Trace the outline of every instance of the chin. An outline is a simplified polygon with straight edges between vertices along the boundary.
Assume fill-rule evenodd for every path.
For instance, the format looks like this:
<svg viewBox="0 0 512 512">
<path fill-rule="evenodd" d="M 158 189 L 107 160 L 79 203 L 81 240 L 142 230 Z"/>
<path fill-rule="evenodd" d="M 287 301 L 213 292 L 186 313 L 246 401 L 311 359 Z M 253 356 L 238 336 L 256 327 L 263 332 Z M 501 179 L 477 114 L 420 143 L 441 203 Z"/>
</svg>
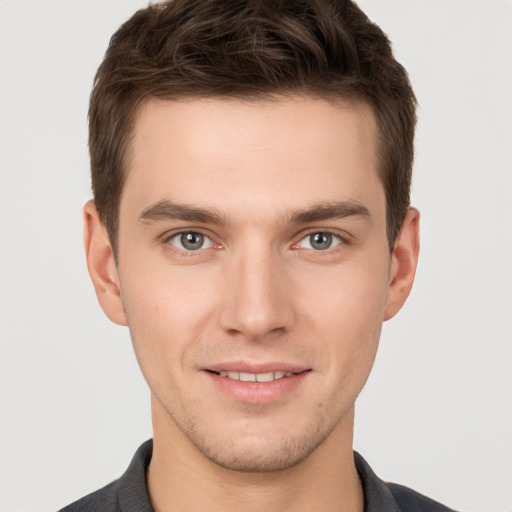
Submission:
<svg viewBox="0 0 512 512">
<path fill-rule="evenodd" d="M 271 445 L 264 446 L 256 450 L 254 446 L 249 447 L 232 445 L 221 451 L 220 449 L 211 450 L 203 449 L 202 452 L 210 461 L 222 467 L 233 471 L 249 473 L 268 472 L 282 471 L 291 468 L 300 463 L 310 455 L 317 447 L 319 443 L 313 443 L 312 440 L 304 440 L 300 441 L 288 441 L 284 442 L 278 447 Z"/>
<path fill-rule="evenodd" d="M 190 431 L 186 434 L 198 450 L 208 459 L 215 464 L 229 470 L 248 473 L 256 473 L 281 471 L 289 469 L 299 464 L 310 456 L 329 436 L 332 429 L 323 430 L 318 428 L 312 428 L 306 433 L 301 433 L 281 432 L 280 435 L 266 435 L 262 432 L 245 435 L 242 438 L 232 435 L 229 440 L 224 439 L 215 441 L 211 436 L 204 436 L 196 431 Z"/>
</svg>

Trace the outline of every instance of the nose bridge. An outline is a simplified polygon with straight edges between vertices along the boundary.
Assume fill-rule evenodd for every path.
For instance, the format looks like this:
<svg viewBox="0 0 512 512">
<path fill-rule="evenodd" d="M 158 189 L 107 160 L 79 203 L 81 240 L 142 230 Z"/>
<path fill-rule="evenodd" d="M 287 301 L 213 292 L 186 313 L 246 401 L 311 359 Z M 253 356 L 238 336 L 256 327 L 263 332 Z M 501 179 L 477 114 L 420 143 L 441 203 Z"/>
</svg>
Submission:
<svg viewBox="0 0 512 512">
<path fill-rule="evenodd" d="M 232 334 L 240 333 L 251 339 L 260 339 L 271 333 L 285 332 L 290 329 L 293 318 L 293 310 L 290 297 L 287 288 L 287 274 L 278 252 L 272 249 L 271 244 L 253 239 L 241 244 L 232 255 L 226 269 L 226 297 L 221 314 L 221 320 L 223 328 Z"/>
</svg>

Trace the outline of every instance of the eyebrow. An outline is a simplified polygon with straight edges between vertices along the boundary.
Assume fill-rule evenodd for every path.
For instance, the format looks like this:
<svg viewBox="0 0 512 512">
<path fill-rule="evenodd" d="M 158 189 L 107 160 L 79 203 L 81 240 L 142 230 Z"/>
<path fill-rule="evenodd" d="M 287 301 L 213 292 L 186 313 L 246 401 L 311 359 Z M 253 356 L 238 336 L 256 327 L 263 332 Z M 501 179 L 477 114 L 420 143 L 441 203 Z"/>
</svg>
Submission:
<svg viewBox="0 0 512 512">
<path fill-rule="evenodd" d="M 349 217 L 360 217 L 365 220 L 370 220 L 371 216 L 370 212 L 367 207 L 360 203 L 352 200 L 339 202 L 329 202 L 318 204 L 306 209 L 295 212 L 291 217 L 290 221 L 294 224 L 302 224 L 333 219 L 341 219 Z"/>
<path fill-rule="evenodd" d="M 178 220 L 208 224 L 224 225 L 228 224 L 225 218 L 212 210 L 184 204 L 180 204 L 167 200 L 162 200 L 154 204 L 143 210 L 139 216 L 138 221 L 142 223 L 151 223 L 161 221 Z M 289 222 L 293 224 L 302 224 L 333 219 L 340 219 L 350 217 L 360 217 L 368 221 L 371 217 L 369 210 L 363 204 L 350 200 L 348 201 L 320 203 L 307 208 L 295 211 L 289 218 Z"/>
<path fill-rule="evenodd" d="M 178 220 L 203 223 L 209 224 L 226 225 L 226 222 L 224 218 L 211 210 L 183 204 L 179 204 L 168 200 L 163 200 L 154 204 L 143 210 L 138 219 L 141 223 L 149 223 L 168 220 Z"/>
</svg>

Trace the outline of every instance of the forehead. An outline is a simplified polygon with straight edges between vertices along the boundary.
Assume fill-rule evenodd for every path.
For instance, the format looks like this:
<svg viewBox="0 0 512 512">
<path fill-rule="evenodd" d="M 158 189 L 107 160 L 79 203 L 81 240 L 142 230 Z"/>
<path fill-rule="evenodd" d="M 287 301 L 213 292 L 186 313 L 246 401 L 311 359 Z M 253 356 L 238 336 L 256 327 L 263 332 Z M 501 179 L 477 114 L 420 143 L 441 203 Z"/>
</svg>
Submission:
<svg viewBox="0 0 512 512">
<path fill-rule="evenodd" d="M 279 205 L 281 209 L 303 207 L 305 202 L 323 202 L 344 200 L 371 201 L 369 191 L 381 196 L 383 192 L 377 176 L 376 123 L 371 107 L 363 103 L 323 100 L 304 97 L 288 97 L 276 99 L 248 101 L 229 99 L 191 99 L 176 101 L 149 100 L 141 109 L 135 123 L 126 183 L 121 202 L 135 203 L 142 209 L 159 200 L 170 199 L 212 207 L 275 208 Z"/>
</svg>

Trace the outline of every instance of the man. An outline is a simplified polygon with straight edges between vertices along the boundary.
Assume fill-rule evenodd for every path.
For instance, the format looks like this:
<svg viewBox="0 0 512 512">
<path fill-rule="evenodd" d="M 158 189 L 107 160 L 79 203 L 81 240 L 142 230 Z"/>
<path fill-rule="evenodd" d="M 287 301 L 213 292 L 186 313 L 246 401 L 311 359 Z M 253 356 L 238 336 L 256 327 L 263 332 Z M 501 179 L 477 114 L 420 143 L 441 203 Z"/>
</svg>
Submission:
<svg viewBox="0 0 512 512">
<path fill-rule="evenodd" d="M 387 37 L 352 2 L 341 0 L 270 1 L 176 0 L 139 11 L 115 33 L 97 75 L 90 105 L 90 148 L 94 199 L 84 207 L 87 264 L 101 307 L 114 323 L 128 325 L 139 364 L 151 390 L 154 438 L 141 447 L 121 479 L 63 509 L 67 511 L 289 510 L 362 512 L 419 510 L 440 511 L 449 509 L 402 486 L 381 482 L 352 447 L 355 401 L 369 374 L 376 352 L 382 323 L 399 312 L 412 287 L 419 249 L 419 213 L 409 206 L 416 102 L 405 71 L 393 58 Z"/>
</svg>

